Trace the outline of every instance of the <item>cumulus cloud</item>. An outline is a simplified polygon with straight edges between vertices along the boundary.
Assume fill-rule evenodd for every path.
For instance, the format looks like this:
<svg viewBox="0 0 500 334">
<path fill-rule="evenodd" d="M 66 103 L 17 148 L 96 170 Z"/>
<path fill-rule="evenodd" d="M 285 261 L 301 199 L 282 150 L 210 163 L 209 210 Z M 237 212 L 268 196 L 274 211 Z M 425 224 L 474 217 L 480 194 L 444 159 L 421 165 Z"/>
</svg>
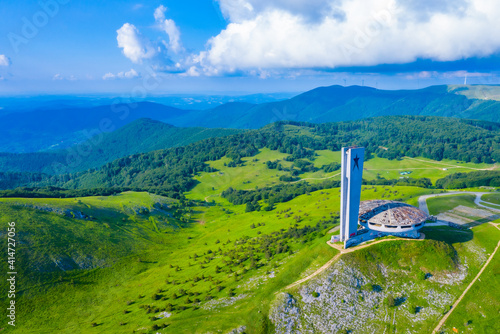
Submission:
<svg viewBox="0 0 500 334">
<path fill-rule="evenodd" d="M 11 64 L 10 60 L 7 56 L 3 55 L 0 55 L 0 66 L 4 66 L 6 67 L 10 65 Z"/>
<path fill-rule="evenodd" d="M 104 74 L 102 78 L 104 80 L 111 80 L 116 78 L 116 75 L 110 72 L 109 72 L 105 74 Z"/>
<path fill-rule="evenodd" d="M 123 79 L 131 79 L 136 78 L 140 76 L 134 69 L 132 69 L 126 72 L 123 71 L 116 74 L 114 74 L 110 72 L 106 73 L 102 78 L 104 80 Z"/>
<path fill-rule="evenodd" d="M 161 5 L 155 10 L 154 15 L 155 19 L 160 29 L 161 29 L 168 35 L 169 39 L 168 43 L 164 43 L 167 48 L 175 53 L 179 53 L 182 49 L 180 37 L 180 31 L 174 21 L 170 19 L 166 19 L 165 12 L 166 14 L 167 9 L 165 6 Z"/>
<path fill-rule="evenodd" d="M 448 61 L 490 55 L 500 50 L 500 34 L 492 33 L 500 27 L 500 3 L 496 0 L 382 0 L 374 1 L 348 0 L 219 0 L 221 10 L 229 22 L 226 28 L 208 41 L 207 49 L 192 58 L 193 63 L 207 74 L 215 74 L 240 70 L 292 68 L 333 68 L 345 66 L 368 66 L 389 63 L 397 64 L 410 62 L 420 59 L 430 59 L 438 61 Z"/>
<path fill-rule="evenodd" d="M 61 80 L 75 81 L 79 79 L 76 76 L 72 75 L 70 75 L 66 77 L 62 75 L 59 72 L 52 77 L 52 80 L 58 81 Z"/>
<path fill-rule="evenodd" d="M 138 30 L 134 25 L 129 23 L 125 23 L 121 28 L 117 30 L 117 37 L 118 47 L 123 49 L 122 51 L 124 55 L 128 58 L 134 63 L 140 64 L 145 59 L 151 58 L 155 56 L 156 52 L 150 42 L 142 36 Z"/>
<path fill-rule="evenodd" d="M 190 66 L 187 71 L 180 73 L 181 76 L 190 77 L 197 77 L 201 75 L 197 67 L 195 66 Z"/>
</svg>

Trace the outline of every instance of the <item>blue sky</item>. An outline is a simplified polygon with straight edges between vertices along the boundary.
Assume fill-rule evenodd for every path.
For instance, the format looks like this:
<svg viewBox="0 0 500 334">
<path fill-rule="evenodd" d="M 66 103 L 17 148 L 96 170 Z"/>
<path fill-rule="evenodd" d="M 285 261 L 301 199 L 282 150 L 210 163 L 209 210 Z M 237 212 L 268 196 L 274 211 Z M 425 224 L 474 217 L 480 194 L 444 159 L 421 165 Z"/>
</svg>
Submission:
<svg viewBox="0 0 500 334">
<path fill-rule="evenodd" d="M 436 84 L 462 84 L 466 76 L 469 84 L 499 84 L 500 38 L 499 29 L 500 5 L 496 0 L 381 0 L 369 2 L 362 0 L 257 0 L 110 1 L 43 0 L 39 1 L 0 1 L 0 91 L 1 95 L 79 93 L 147 94 L 204 93 L 239 93 L 301 91 L 322 85 L 341 84 L 363 84 L 380 88 L 416 88 Z"/>
</svg>

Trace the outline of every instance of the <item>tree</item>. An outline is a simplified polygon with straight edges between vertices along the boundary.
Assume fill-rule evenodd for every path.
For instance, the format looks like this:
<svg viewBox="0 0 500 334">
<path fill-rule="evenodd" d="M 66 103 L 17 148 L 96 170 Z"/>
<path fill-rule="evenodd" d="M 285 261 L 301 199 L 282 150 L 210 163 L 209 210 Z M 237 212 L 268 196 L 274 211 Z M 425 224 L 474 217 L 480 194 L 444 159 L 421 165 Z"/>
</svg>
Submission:
<svg viewBox="0 0 500 334">
<path fill-rule="evenodd" d="M 250 212 L 255 211 L 255 208 L 253 204 L 251 203 L 253 202 L 248 202 L 247 201 L 246 206 L 245 212 Z"/>
</svg>

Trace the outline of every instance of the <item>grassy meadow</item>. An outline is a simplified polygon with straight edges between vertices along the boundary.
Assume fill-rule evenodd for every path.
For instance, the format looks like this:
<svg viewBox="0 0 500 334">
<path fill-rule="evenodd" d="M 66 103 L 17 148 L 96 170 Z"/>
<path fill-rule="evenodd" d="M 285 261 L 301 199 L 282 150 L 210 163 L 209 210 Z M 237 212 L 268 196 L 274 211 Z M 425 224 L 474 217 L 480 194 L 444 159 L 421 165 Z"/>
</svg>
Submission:
<svg viewBox="0 0 500 334">
<path fill-rule="evenodd" d="M 293 164 L 284 160 L 288 155 L 263 148 L 255 157 L 243 158 L 244 165 L 236 167 L 228 167 L 230 160 L 226 158 L 209 162 L 218 171 L 210 173 L 202 172 L 194 178 L 199 182 L 186 196 L 186 200 L 176 200 L 143 192 L 126 192 L 114 196 L 59 199 L 0 198 L 0 222 L 15 221 L 18 234 L 17 263 L 19 267 L 18 320 L 17 332 L 27 333 L 185 333 L 228 332 L 245 324 L 247 333 L 272 333 L 273 326 L 268 317 L 269 307 L 276 293 L 295 281 L 312 273 L 339 252 L 325 244 L 331 235 L 327 232 L 337 226 L 340 201 L 338 188 L 317 191 L 302 195 L 284 203 L 276 203 L 272 211 L 245 212 L 245 205 L 233 205 L 219 195 L 229 187 L 248 190 L 284 183 L 279 177 L 290 173 L 267 168 L 266 162 L 278 160 L 287 168 Z M 425 159 L 406 159 L 394 161 L 375 157 L 365 163 L 365 178 L 398 178 L 400 171 L 413 170 L 409 177 L 428 177 L 434 180 L 459 170 L 469 171 L 485 166 L 447 161 L 438 163 Z M 490 225 L 479 225 L 463 236 L 444 227 L 426 228 L 425 233 L 431 240 L 443 241 L 455 248 L 459 257 L 466 256 L 470 265 L 470 275 L 479 270 L 480 263 L 472 255 L 477 248 L 489 253 L 494 242 L 500 238 Z M 450 258 L 439 259 L 419 248 L 414 250 L 404 246 L 405 242 L 393 241 L 350 255 L 351 260 L 368 269 L 371 256 L 381 259 L 389 255 L 400 263 L 437 272 L 445 270 Z M 440 192 L 439 190 L 396 186 L 363 186 L 362 199 L 393 199 L 417 205 L 418 196 Z M 445 211 L 458 205 L 471 206 L 469 196 L 432 198 L 428 202 L 431 213 Z M 341 159 L 339 152 L 317 151 L 317 157 L 311 161 L 317 168 Z M 321 171 L 300 174 L 300 178 L 315 182 L 335 176 L 339 171 L 328 173 Z M 460 294 L 463 284 L 449 288 L 453 294 Z M 444 170 L 441 163 L 458 165 Z M 15 332 L 10 328 L 5 327 L 5 333 Z M 6 243 L 2 241 L 1 250 L 5 251 Z"/>
</svg>

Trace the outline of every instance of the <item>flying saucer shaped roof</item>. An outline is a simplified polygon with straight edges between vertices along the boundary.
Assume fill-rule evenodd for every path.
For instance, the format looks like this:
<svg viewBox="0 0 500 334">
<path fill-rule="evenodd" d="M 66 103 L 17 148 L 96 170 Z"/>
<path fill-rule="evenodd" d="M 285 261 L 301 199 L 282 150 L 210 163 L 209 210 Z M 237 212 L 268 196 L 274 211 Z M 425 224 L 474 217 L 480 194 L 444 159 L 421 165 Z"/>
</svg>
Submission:
<svg viewBox="0 0 500 334">
<path fill-rule="evenodd" d="M 415 225 L 426 221 L 429 217 L 425 212 L 413 206 L 401 202 L 386 200 L 372 200 L 368 201 L 364 201 L 360 203 L 359 214 L 359 220 L 363 222 L 367 222 L 384 225 L 399 226 Z"/>
</svg>

